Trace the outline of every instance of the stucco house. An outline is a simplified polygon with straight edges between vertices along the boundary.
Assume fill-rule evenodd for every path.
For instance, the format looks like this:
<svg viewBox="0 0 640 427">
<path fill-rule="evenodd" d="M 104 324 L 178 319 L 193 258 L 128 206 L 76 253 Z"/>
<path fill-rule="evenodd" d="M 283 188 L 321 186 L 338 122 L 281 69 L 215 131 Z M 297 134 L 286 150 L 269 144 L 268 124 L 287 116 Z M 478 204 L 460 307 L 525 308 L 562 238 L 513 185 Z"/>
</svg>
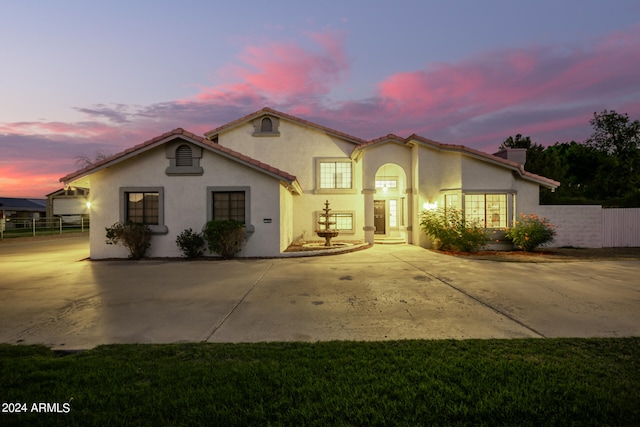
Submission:
<svg viewBox="0 0 640 427">
<path fill-rule="evenodd" d="M 540 185 L 554 190 L 560 183 L 525 171 L 520 151 L 507 151 L 493 155 L 458 145 L 442 144 L 414 134 L 406 138 L 391 135 L 368 141 L 269 108 L 265 108 L 199 136 L 181 129 L 175 129 L 60 179 L 67 186 L 90 189 L 92 231 L 90 239 L 91 258 L 127 257 L 126 248 L 106 244 L 104 229 L 121 220 L 148 223 L 154 234 L 148 256 L 181 256 L 175 238 L 185 229 L 201 230 L 208 220 L 232 218 L 244 223 L 248 234 L 248 242 L 238 257 L 278 256 L 295 240 L 318 240 L 315 233 L 325 200 L 329 200 L 341 240 L 365 241 L 372 244 L 388 239 L 429 247 L 430 241 L 419 228 L 421 211 L 436 206 L 454 206 L 464 210 L 466 217 L 483 221 L 487 228 L 507 228 L 519 212 L 537 212 Z"/>
</svg>

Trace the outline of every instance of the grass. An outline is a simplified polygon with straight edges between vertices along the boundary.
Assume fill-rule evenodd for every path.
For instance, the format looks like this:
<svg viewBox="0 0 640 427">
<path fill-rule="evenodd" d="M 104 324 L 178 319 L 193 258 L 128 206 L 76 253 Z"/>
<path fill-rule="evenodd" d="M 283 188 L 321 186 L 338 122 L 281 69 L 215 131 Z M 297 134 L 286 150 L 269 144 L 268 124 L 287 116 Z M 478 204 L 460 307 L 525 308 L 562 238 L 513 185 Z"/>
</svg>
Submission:
<svg viewBox="0 0 640 427">
<path fill-rule="evenodd" d="M 83 352 L 67 354 L 56 353 L 45 347 L 0 345 L 0 388 L 3 402 L 26 403 L 29 410 L 34 402 L 59 403 L 70 402 L 70 413 L 44 413 L 0 414 L 0 425 L 368 425 L 638 425 L 640 417 L 640 338 L 605 339 L 481 340 L 227 344 L 111 345 Z"/>
</svg>

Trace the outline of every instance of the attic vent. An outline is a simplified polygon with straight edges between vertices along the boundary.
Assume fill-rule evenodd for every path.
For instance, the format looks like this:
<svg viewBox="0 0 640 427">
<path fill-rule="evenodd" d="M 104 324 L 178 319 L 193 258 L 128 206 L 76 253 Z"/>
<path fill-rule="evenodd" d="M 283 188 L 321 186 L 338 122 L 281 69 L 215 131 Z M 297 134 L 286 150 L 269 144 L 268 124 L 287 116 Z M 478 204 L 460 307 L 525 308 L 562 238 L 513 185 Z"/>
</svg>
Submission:
<svg viewBox="0 0 640 427">
<path fill-rule="evenodd" d="M 177 148 L 176 153 L 176 166 L 180 167 L 181 166 L 193 166 L 193 162 L 192 151 L 190 147 L 186 145 L 182 145 Z"/>
<path fill-rule="evenodd" d="M 261 127 L 260 131 L 263 132 L 273 132 L 273 124 L 271 119 L 269 118 L 263 118 L 261 122 Z"/>
</svg>

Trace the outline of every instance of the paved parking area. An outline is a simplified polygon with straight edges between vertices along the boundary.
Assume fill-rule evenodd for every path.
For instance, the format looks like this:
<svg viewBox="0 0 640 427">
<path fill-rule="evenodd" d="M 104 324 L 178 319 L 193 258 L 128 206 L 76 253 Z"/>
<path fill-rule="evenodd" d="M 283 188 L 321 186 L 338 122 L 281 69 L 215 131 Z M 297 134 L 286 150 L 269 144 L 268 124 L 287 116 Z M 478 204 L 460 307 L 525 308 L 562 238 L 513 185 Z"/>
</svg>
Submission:
<svg viewBox="0 0 640 427">
<path fill-rule="evenodd" d="M 88 240 L 86 236 L 50 240 L 0 244 L 0 343 L 41 343 L 55 348 L 82 349 L 108 343 L 222 342 L 478 338 L 640 336 L 640 261 L 605 261 L 537 263 L 504 263 L 451 257 L 408 245 L 377 245 L 369 249 L 341 255 L 304 258 L 211 261 L 161 260 L 123 261 L 89 261 Z"/>
</svg>

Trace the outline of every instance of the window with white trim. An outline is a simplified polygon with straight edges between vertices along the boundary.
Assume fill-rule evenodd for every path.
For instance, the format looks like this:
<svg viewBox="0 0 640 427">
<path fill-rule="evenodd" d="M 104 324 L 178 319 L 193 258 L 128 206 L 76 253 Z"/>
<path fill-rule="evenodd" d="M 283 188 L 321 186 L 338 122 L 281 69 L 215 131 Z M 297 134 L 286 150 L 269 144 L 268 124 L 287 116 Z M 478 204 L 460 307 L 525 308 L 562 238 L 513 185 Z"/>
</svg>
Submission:
<svg viewBox="0 0 640 427">
<path fill-rule="evenodd" d="M 355 233 L 355 212 L 351 211 L 339 211 L 330 213 L 330 222 L 336 222 L 330 226 L 330 230 L 337 230 L 345 234 Z M 316 211 L 314 223 L 318 224 L 317 228 L 321 230 L 325 227 L 319 222 L 323 222 L 324 218 L 321 211 Z"/>
<path fill-rule="evenodd" d="M 389 227 L 397 227 L 398 225 L 398 211 L 397 200 L 395 199 L 390 199 L 389 202 Z"/>
<path fill-rule="evenodd" d="M 349 161 L 345 162 L 339 161 L 335 161 L 331 162 L 320 162 L 320 189 L 352 189 L 352 163 Z"/>
<path fill-rule="evenodd" d="M 354 231 L 354 222 L 353 213 L 342 213 L 338 213 L 334 214 L 334 218 L 336 223 L 335 226 L 336 229 L 342 231 Z"/>
<path fill-rule="evenodd" d="M 505 228 L 508 224 L 508 217 L 507 194 L 465 194 L 465 204 L 464 208 L 466 221 L 482 224 L 486 228 Z"/>
</svg>

